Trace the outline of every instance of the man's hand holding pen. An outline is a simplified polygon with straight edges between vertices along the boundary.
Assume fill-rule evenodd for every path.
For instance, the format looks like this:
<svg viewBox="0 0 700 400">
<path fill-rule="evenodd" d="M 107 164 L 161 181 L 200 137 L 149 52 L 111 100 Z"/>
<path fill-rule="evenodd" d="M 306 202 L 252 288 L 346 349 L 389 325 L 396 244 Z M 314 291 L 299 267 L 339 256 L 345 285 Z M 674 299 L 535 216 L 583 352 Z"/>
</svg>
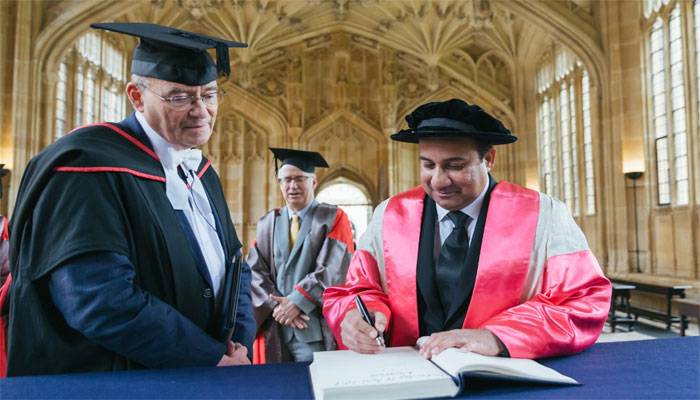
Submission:
<svg viewBox="0 0 700 400">
<path fill-rule="evenodd" d="M 341 338 L 344 344 L 350 349 L 357 352 L 367 354 L 372 354 L 380 352 L 385 346 L 379 344 L 378 338 L 382 337 L 387 325 L 387 318 L 383 313 L 369 311 L 374 323 L 374 327 L 364 319 L 360 310 L 357 308 L 347 312 L 341 324 Z"/>
</svg>

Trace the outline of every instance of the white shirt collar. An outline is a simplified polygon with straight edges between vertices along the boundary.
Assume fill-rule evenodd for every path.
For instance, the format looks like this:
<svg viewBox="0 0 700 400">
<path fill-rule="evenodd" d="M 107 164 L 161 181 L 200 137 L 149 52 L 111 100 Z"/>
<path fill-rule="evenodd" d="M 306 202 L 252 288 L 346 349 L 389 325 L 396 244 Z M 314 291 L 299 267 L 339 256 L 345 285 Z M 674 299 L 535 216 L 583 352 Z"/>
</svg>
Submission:
<svg viewBox="0 0 700 400">
<path fill-rule="evenodd" d="M 472 221 L 476 221 L 480 214 L 482 208 L 483 202 L 485 195 L 488 190 L 489 186 L 489 180 L 487 180 L 485 185 L 483 189 L 477 198 L 472 202 L 460 210 L 462 212 L 470 217 Z M 438 217 L 438 221 L 442 221 L 446 217 L 450 210 L 448 210 L 435 203 Z"/>
</svg>

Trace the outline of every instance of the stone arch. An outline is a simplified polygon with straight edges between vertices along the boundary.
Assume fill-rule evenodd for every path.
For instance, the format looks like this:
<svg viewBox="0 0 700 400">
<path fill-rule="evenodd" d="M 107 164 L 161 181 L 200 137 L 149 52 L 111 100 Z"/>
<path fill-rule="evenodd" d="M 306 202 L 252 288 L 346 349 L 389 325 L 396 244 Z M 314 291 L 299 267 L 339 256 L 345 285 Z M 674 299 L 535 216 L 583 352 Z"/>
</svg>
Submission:
<svg viewBox="0 0 700 400">
<path fill-rule="evenodd" d="M 556 12 L 543 3 L 537 2 L 530 2 L 514 1 L 509 4 L 519 16 L 531 22 L 561 42 L 583 62 L 591 75 L 592 80 L 597 87 L 605 88 L 607 84 L 607 79 L 605 56 L 599 43 L 588 32 L 567 20 L 563 17 L 559 17 Z"/>
<path fill-rule="evenodd" d="M 304 131 L 299 139 L 299 143 L 307 143 L 326 129 L 331 125 L 342 119 L 346 120 L 351 124 L 359 128 L 361 131 L 378 140 L 384 140 L 384 139 L 380 132 L 380 128 L 373 125 L 360 116 L 345 109 L 341 109 L 321 119 Z"/>
<path fill-rule="evenodd" d="M 60 16 L 44 28 L 37 38 L 33 57 L 46 64 L 40 66 L 40 70 L 44 70 L 48 66 L 55 66 L 59 62 L 59 58 L 75 41 L 78 37 L 89 29 L 89 23 L 101 20 L 112 20 L 117 16 L 128 12 L 132 9 L 141 6 L 135 2 L 122 3 L 102 2 L 75 2 L 71 7 L 66 9 Z"/>
<path fill-rule="evenodd" d="M 352 226 L 353 236 L 355 242 L 364 233 L 371 218 L 373 210 L 378 202 L 372 198 L 369 192 L 369 187 L 364 183 L 360 181 L 361 177 L 346 169 L 341 168 L 335 170 L 327 177 L 323 181 L 318 187 L 317 192 L 317 200 L 322 201 L 326 201 L 337 205 L 344 210 Z M 352 188 L 350 194 L 346 191 L 348 187 Z M 361 194 L 360 198 L 355 197 L 357 194 Z M 342 192 L 338 192 L 339 188 Z"/>
<path fill-rule="evenodd" d="M 255 94 L 242 88 L 238 85 L 230 81 L 221 85 L 228 99 L 225 104 L 225 109 L 231 109 L 249 117 L 254 117 L 255 123 L 265 128 L 270 135 L 268 139 L 268 143 L 281 143 L 287 135 L 287 123 L 285 118 L 277 109 L 270 107 L 268 103 Z"/>
<path fill-rule="evenodd" d="M 477 64 L 476 62 L 469 53 L 461 49 L 457 49 L 452 52 L 453 55 L 458 56 L 460 61 L 468 64 L 465 66 L 468 70 L 464 75 L 472 79 L 476 78 Z"/>
<path fill-rule="evenodd" d="M 381 184 L 385 178 L 381 176 L 381 166 L 385 164 L 388 157 L 388 141 L 382 134 L 379 128 L 372 125 L 359 116 L 347 110 L 339 110 L 323 118 L 300 135 L 298 143 L 300 147 L 311 150 L 321 151 L 331 165 L 335 162 L 342 166 L 342 171 L 354 180 L 361 183 L 367 187 L 371 199 L 376 200 L 379 195 Z M 324 183 L 327 179 L 326 174 L 338 176 L 332 168 L 330 171 L 317 171 L 320 181 Z M 342 147 L 335 143 L 329 144 L 329 141 L 342 140 Z"/>
<path fill-rule="evenodd" d="M 367 198 L 375 205 L 379 203 L 378 195 L 371 181 L 363 175 L 361 171 L 356 171 L 353 167 L 342 167 L 332 168 L 318 181 L 317 192 L 319 192 L 339 178 L 344 178 L 355 183 L 360 190 L 363 191 Z"/>
<path fill-rule="evenodd" d="M 480 56 L 478 60 L 477 59 L 475 63 L 477 72 L 481 62 L 487 61 L 492 64 L 490 57 L 495 57 L 506 65 L 511 76 L 514 76 L 515 66 L 513 61 L 513 57 L 508 55 L 500 49 L 491 49 Z M 510 83 L 512 84 L 512 79 Z"/>
<path fill-rule="evenodd" d="M 139 4 L 116 4 L 108 2 L 77 2 L 67 8 L 38 34 L 31 56 L 32 60 L 36 60 L 32 65 L 32 79 L 31 96 L 35 98 L 53 99 L 55 95 L 55 88 L 54 81 L 61 57 L 70 46 L 83 34 L 89 29 L 89 23 L 98 20 L 110 20 L 116 14 L 127 11 Z M 19 131 L 29 132 L 30 138 L 29 142 L 34 145 L 23 149 L 27 153 L 22 155 L 18 160 L 27 160 L 21 163 L 26 163 L 30 156 L 52 141 L 51 129 L 53 122 L 51 111 L 54 103 L 43 101 L 34 101 L 32 110 L 25 110 L 30 114 L 43 116 L 32 120 L 32 127 L 15 127 Z"/>
<path fill-rule="evenodd" d="M 510 56 L 500 49 L 495 48 L 490 50 L 489 50 L 482 54 L 476 62 L 477 66 L 481 59 L 484 59 L 490 56 L 496 56 L 507 65 L 512 72 L 515 67 L 512 56 Z"/>
<path fill-rule="evenodd" d="M 481 71 L 484 67 L 488 73 L 491 74 L 495 74 L 494 68 L 496 68 L 488 57 L 481 56 L 478 61 L 477 64 L 478 71 Z"/>
</svg>

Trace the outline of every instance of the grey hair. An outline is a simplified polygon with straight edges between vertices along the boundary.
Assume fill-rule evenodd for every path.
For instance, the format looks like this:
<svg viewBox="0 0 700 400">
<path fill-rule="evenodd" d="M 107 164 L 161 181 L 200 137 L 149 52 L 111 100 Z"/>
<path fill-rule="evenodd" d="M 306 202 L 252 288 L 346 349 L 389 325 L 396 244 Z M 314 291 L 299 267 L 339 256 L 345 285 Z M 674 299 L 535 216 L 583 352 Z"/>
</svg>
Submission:
<svg viewBox="0 0 700 400">
<path fill-rule="evenodd" d="M 131 74 L 131 82 L 142 88 L 144 87 L 148 87 L 150 83 L 150 82 L 149 78 L 135 74 Z"/>
<path fill-rule="evenodd" d="M 303 171 L 303 174 L 309 178 L 314 179 L 316 179 L 316 177 L 315 173 L 311 173 Z M 277 171 L 277 179 L 280 180 L 282 179 L 280 175 L 281 170 L 283 166 L 281 166 Z"/>
</svg>

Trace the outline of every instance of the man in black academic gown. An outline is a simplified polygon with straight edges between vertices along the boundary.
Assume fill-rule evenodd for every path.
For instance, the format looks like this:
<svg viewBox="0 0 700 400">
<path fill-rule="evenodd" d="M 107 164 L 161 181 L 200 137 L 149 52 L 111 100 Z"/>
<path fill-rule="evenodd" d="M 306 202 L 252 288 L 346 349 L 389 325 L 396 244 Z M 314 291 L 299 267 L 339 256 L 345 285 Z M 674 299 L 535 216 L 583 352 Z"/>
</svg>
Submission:
<svg viewBox="0 0 700 400">
<path fill-rule="evenodd" d="M 77 129 L 43 150 L 28 164 L 20 186 L 10 230 L 11 285 L 8 336 L 8 376 L 127 369 L 247 364 L 255 331 L 250 296 L 250 269 L 238 260 L 241 246 L 231 221 L 218 175 L 196 147 L 208 142 L 221 96 L 216 80 L 220 74 L 229 74 L 228 48 L 245 45 L 151 24 L 113 24 L 96 24 L 92 27 L 141 37 L 132 59 L 132 80 L 125 89 L 136 113 L 116 124 L 103 123 Z M 217 66 L 206 49 L 216 47 Z"/>
</svg>

